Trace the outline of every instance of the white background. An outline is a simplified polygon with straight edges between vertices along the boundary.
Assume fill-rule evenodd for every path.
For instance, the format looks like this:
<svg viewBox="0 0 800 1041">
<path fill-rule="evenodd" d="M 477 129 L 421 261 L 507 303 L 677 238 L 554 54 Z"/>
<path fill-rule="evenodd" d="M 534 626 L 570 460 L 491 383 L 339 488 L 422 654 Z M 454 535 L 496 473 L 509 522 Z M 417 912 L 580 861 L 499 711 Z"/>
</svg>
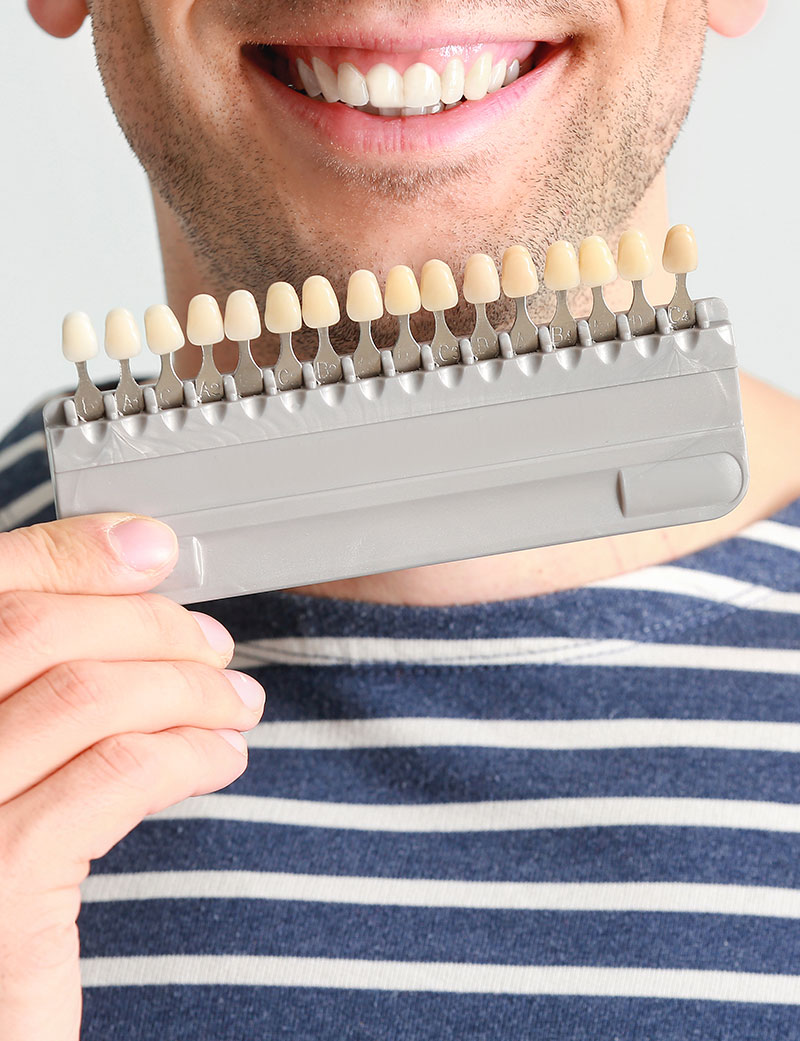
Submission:
<svg viewBox="0 0 800 1041">
<path fill-rule="evenodd" d="M 0 434 L 39 396 L 74 385 L 72 371 L 60 355 L 60 321 L 67 310 L 87 310 L 101 331 L 104 313 L 113 306 L 127 306 L 140 316 L 147 305 L 164 299 L 160 262 L 146 181 L 114 121 L 95 69 L 88 26 L 70 41 L 51 40 L 30 21 L 23 0 L 4 0 L 0 14 L 0 63 L 4 78 L 0 139 L 5 143 L 0 164 L 2 325 L 3 377 L 0 381 Z M 701 266 L 691 282 L 693 296 L 718 295 L 727 301 L 736 329 L 742 367 L 800 397 L 800 316 L 794 301 L 800 291 L 798 192 L 800 181 L 798 42 L 800 35 L 800 4 L 795 0 L 771 0 L 767 16 L 753 34 L 740 40 L 724 40 L 711 34 L 694 108 L 669 161 L 671 219 L 694 225 L 700 242 Z M 91 371 L 99 378 L 113 375 L 113 364 L 99 358 Z M 135 370 L 144 375 L 150 362 L 142 359 Z"/>
</svg>

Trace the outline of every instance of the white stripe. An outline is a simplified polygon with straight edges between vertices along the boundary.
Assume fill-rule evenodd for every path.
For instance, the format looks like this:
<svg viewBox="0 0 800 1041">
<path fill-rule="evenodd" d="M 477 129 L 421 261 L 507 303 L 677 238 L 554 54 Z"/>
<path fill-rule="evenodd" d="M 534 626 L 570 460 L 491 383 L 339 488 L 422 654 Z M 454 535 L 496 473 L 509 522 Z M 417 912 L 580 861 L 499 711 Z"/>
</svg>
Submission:
<svg viewBox="0 0 800 1041">
<path fill-rule="evenodd" d="M 366 905 L 469 909 L 679 913 L 739 915 L 800 919 L 800 889 L 751 886 L 662 882 L 566 883 L 535 883 L 394 878 L 234 871 L 172 871 L 90 875 L 81 886 L 82 903 L 174 899 L 246 899 L 338 903 Z"/>
<path fill-rule="evenodd" d="M 800 614 L 800 593 L 784 592 L 726 576 L 680 567 L 663 565 L 620 575 L 592 583 L 590 588 L 605 588 L 629 591 L 659 592 L 693 597 L 731 605 L 742 609 L 794 614 Z"/>
<path fill-rule="evenodd" d="M 383 662 L 432 665 L 478 666 L 568 664 L 576 665 L 679 668 L 767 673 L 800 674 L 800 650 L 650 643 L 621 640 L 597 640 L 581 638 L 538 638 L 534 637 L 467 639 L 410 639 L 363 637 L 286 637 L 248 641 L 239 645 L 233 667 L 253 666 L 258 664 L 349 665 Z"/>
<path fill-rule="evenodd" d="M 81 960 L 81 979 L 84 987 L 163 985 L 220 985 L 310 987 L 369 990 L 501 994 L 546 994 L 716 1001 L 800 1005 L 800 977 L 776 974 L 680 969 L 624 968 L 389 961 L 312 957 L 169 955 L 165 956 L 91 958 Z"/>
<path fill-rule="evenodd" d="M 214 794 L 190 798 L 153 815 L 145 820 L 213 819 L 254 823 L 385 832 L 483 832 L 567 828 L 636 826 L 729 828 L 792 833 L 800 833 L 800 804 L 718 799 L 613 797 L 504 800 L 465 803 L 391 804 L 357 804 L 236 795 Z"/>
<path fill-rule="evenodd" d="M 48 480 L 28 491 L 0 509 L 0 530 L 9 530 L 21 526 L 49 504 L 53 502 L 53 490 L 51 482 Z"/>
<path fill-rule="evenodd" d="M 800 528 L 795 526 L 770 520 L 761 520 L 736 533 L 736 537 L 746 538 L 755 541 L 762 542 L 782 548 L 800 552 Z"/>
<path fill-rule="evenodd" d="M 0 471 L 6 469 L 28 454 L 45 449 L 46 445 L 45 438 L 43 431 L 35 431 L 0 451 Z"/>
<path fill-rule="evenodd" d="M 471 747 L 558 750 L 633 748 L 710 748 L 800 753 L 800 724 L 752 721 L 651 719 L 573 720 L 492 720 L 422 717 L 390 718 L 261 723 L 247 734 L 250 749 L 346 750 L 372 748 L 432 747 Z"/>
</svg>

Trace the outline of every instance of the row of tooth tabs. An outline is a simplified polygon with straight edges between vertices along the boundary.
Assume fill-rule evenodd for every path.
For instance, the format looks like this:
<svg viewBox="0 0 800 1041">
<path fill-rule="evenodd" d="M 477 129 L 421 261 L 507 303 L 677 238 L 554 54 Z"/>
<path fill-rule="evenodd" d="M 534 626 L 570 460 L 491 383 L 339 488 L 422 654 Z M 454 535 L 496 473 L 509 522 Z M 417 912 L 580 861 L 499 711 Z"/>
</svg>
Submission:
<svg viewBox="0 0 800 1041">
<path fill-rule="evenodd" d="M 504 252 L 500 274 L 490 256 L 476 253 L 467 260 L 463 275 L 463 297 L 476 311 L 471 336 L 458 338 L 449 327 L 444 313 L 458 304 L 458 291 L 452 271 L 444 261 L 433 259 L 424 264 L 419 281 L 410 267 L 399 265 L 389 270 L 383 295 L 374 272 L 362 269 L 350 275 L 345 312 L 359 327 L 359 339 L 352 355 L 340 356 L 330 342 L 329 329 L 340 321 L 339 302 L 328 279 L 314 274 L 304 281 L 300 298 L 291 283 L 277 282 L 268 287 L 264 312 L 264 327 L 280 339 L 276 364 L 262 370 L 253 359 L 250 344 L 263 332 L 256 298 L 247 290 L 235 290 L 227 299 L 224 317 L 215 298 L 203 293 L 189 302 L 185 339 L 202 350 L 200 368 L 193 381 L 182 381 L 175 372 L 173 355 L 185 345 L 184 333 L 174 313 L 164 303 L 149 307 L 143 317 L 148 348 L 161 359 L 161 369 L 152 391 L 136 382 L 129 363 L 143 349 L 140 331 L 132 312 L 120 307 L 108 312 L 105 324 L 105 351 L 120 364 L 120 378 L 113 399 L 115 413 L 122 415 L 216 401 L 232 395 L 242 397 L 415 370 L 498 357 L 507 336 L 507 350 L 514 354 L 565 347 L 614 339 L 619 333 L 621 318 L 631 335 L 648 335 L 657 329 L 656 311 L 645 295 L 642 283 L 655 269 L 649 243 L 641 231 L 629 230 L 620 237 L 616 260 L 604 239 L 594 235 L 583 240 L 578 251 L 567 241 L 554 242 L 547 251 L 542 281 L 556 296 L 552 321 L 539 328 L 528 315 L 528 299 L 540 290 L 534 261 L 526 246 L 513 245 Z M 89 317 L 81 311 L 66 315 L 61 333 L 64 357 L 78 368 L 78 387 L 73 398 L 76 420 L 93 420 L 109 414 L 106 401 L 89 376 L 86 363 L 98 353 L 98 340 Z M 667 234 L 662 257 L 663 268 L 676 276 L 676 291 L 665 312 L 673 329 L 687 328 L 695 324 L 695 309 L 686 287 L 686 275 L 697 268 L 696 236 L 687 225 L 675 225 Z M 604 299 L 603 288 L 619 276 L 633 283 L 633 302 L 623 317 L 614 313 Z M 488 319 L 485 307 L 500 298 L 501 292 L 516 303 L 516 316 L 509 332 L 497 332 Z M 581 339 L 579 321 L 570 311 L 566 294 L 582 284 L 592 289 L 593 305 Z M 397 339 L 389 351 L 377 349 L 370 324 L 383 316 L 384 311 L 398 319 Z M 231 377 L 222 376 L 215 362 L 212 348 L 225 339 L 238 344 L 238 362 Z M 314 362 L 301 363 L 293 350 L 292 337 L 304 325 L 318 334 Z M 417 342 L 409 320 L 422 308 L 434 315 L 434 331 L 429 345 Z"/>
</svg>

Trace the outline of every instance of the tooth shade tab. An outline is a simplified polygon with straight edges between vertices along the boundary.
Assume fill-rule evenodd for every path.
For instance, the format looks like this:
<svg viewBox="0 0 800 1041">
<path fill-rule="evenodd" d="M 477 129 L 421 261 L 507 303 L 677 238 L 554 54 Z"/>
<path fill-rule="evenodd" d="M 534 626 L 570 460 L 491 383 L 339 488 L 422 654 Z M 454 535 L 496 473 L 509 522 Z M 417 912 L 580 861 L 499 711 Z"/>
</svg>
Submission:
<svg viewBox="0 0 800 1041">
<path fill-rule="evenodd" d="M 83 312 L 76 311 L 68 314 L 64 317 L 62 324 L 62 351 L 66 360 L 73 363 L 85 362 L 96 356 L 98 352 L 98 341 L 94 328 L 88 315 Z"/>
<path fill-rule="evenodd" d="M 394 316 L 401 316 L 415 313 L 420 310 L 421 302 L 420 291 L 413 271 L 410 267 L 403 265 L 397 265 L 388 271 L 385 290 L 385 304 L 387 312 Z"/>
<path fill-rule="evenodd" d="M 186 330 L 187 338 L 192 345 L 201 346 L 213 345 L 222 341 L 225 336 L 223 318 L 218 304 L 215 298 L 208 294 L 199 294 L 190 300 L 188 309 Z"/>
<path fill-rule="evenodd" d="M 577 287 L 580 283 L 580 275 L 578 259 L 575 249 L 570 242 L 562 240 L 552 243 L 547 250 L 544 272 L 544 284 L 550 291 L 566 291 Z"/>
<path fill-rule="evenodd" d="M 153 354 L 161 356 L 175 352 L 184 346 L 185 340 L 183 332 L 177 318 L 169 306 L 165 304 L 156 304 L 147 308 L 144 315 L 145 333 L 149 349 Z"/>
<path fill-rule="evenodd" d="M 538 291 L 539 283 L 535 266 L 529 250 L 524 245 L 513 245 L 507 249 L 503 255 L 501 273 L 501 284 L 503 292 L 509 298 L 516 299 L 533 295 Z"/>
<path fill-rule="evenodd" d="M 684 274 L 696 270 L 698 263 L 698 250 L 694 231 L 690 226 L 683 224 L 671 227 L 667 234 L 664 247 L 662 264 L 665 271 L 674 274 Z"/>
<path fill-rule="evenodd" d="M 579 248 L 579 263 L 580 277 L 583 284 L 591 288 L 603 286 L 613 282 L 617 276 L 616 265 L 611 251 L 605 239 L 600 236 L 591 236 L 584 239 Z"/>
<path fill-rule="evenodd" d="M 139 328 L 133 315 L 130 311 L 124 308 L 116 308 L 107 313 L 105 325 L 105 350 L 109 358 L 119 361 L 126 361 L 136 356 L 140 353 L 142 345 Z"/>
<path fill-rule="evenodd" d="M 441 82 L 439 74 L 427 64 L 419 62 L 408 67 L 403 75 L 403 105 L 407 107 L 418 107 L 422 108 L 439 103 L 441 98 Z"/>
<path fill-rule="evenodd" d="M 302 325 L 301 307 L 297 292 L 292 285 L 286 282 L 276 282 L 269 286 L 266 297 L 264 320 L 266 329 L 270 332 L 278 334 L 285 334 L 298 331 Z"/>
<path fill-rule="evenodd" d="M 367 72 L 366 77 L 370 103 L 377 108 L 402 108 L 404 104 L 404 89 L 403 78 L 399 72 L 387 63 L 378 63 Z"/>
<path fill-rule="evenodd" d="M 465 74 L 464 62 L 459 58 L 453 58 L 447 64 L 441 74 L 441 100 L 443 104 L 452 104 L 461 101 L 464 92 Z"/>
<path fill-rule="evenodd" d="M 640 281 L 648 277 L 653 273 L 654 263 L 648 240 L 644 233 L 637 229 L 632 229 L 623 233 L 618 243 L 617 260 L 618 273 L 622 278 L 632 282 Z"/>
<path fill-rule="evenodd" d="M 433 259 L 426 262 L 423 266 L 420 279 L 420 292 L 422 308 L 430 312 L 443 311 L 456 306 L 458 302 L 458 292 L 453 274 L 449 266 L 441 260 Z"/>
<path fill-rule="evenodd" d="M 485 254 L 473 254 L 467 261 L 464 272 L 463 294 L 466 301 L 473 304 L 486 304 L 497 300 L 500 295 L 500 282 L 496 266 L 492 258 Z"/>
<path fill-rule="evenodd" d="M 229 295 L 226 303 L 224 321 L 225 336 L 231 341 L 235 342 L 250 341 L 258 338 L 261 332 L 261 325 L 258 307 L 253 294 L 246 290 L 236 290 Z"/>
<path fill-rule="evenodd" d="M 356 323 L 376 321 L 383 316 L 383 302 L 379 284 L 375 275 L 371 270 L 361 269 L 351 274 L 348 284 L 346 303 L 346 311 L 349 318 Z"/>
<path fill-rule="evenodd" d="M 338 71 L 338 92 L 341 101 L 354 107 L 362 106 L 368 103 L 370 99 L 366 79 L 352 63 L 346 62 L 340 65 Z"/>
<path fill-rule="evenodd" d="M 340 311 L 338 302 L 332 286 L 328 279 L 320 275 L 313 275 L 305 280 L 302 289 L 302 317 L 304 322 L 309 328 L 316 329 L 326 328 L 336 324 L 340 318 Z"/>
</svg>

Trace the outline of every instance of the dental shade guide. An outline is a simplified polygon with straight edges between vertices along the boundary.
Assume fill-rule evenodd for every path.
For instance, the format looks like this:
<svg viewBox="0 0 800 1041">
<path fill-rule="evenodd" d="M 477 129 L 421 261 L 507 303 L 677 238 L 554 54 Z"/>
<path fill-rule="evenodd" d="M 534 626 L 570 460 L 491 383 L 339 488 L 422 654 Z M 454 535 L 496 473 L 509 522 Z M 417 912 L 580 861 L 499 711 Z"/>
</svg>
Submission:
<svg viewBox="0 0 800 1041">
<path fill-rule="evenodd" d="M 44 422 L 58 517 L 119 510 L 154 516 L 171 525 L 179 538 L 180 561 L 158 590 L 183 604 L 714 518 L 729 512 L 746 493 L 748 470 L 733 336 L 725 305 L 716 297 L 688 303 L 682 279 L 669 305 L 608 315 L 601 288 L 611 279 L 613 258 L 604 242 L 583 243 L 580 258 L 569 244 L 559 243 L 544 281 L 557 295 L 557 313 L 537 327 L 528 316 L 527 299 L 538 291 L 538 277 L 525 246 L 504 255 L 502 291 L 517 309 L 512 329 L 486 332 L 481 311 L 494 296 L 497 269 L 490 257 L 469 258 L 465 297 L 476 306 L 478 329 L 459 338 L 443 318 L 453 301 L 452 271 L 440 261 L 424 268 L 420 288 L 410 267 L 390 271 L 383 302 L 373 273 L 356 271 L 348 286 L 347 314 L 360 328 L 354 353 L 336 355 L 327 333 L 340 311 L 332 286 L 319 275 L 305 282 L 302 303 L 291 284 L 274 282 L 267 291 L 263 325 L 280 339 L 278 360 L 260 371 L 261 387 L 248 393 L 232 374 L 219 375 L 210 352 L 222 338 L 222 316 L 213 297 L 194 297 L 187 337 L 204 349 L 200 373 L 180 385 L 172 365 L 184 334 L 166 304 L 147 309 L 147 346 L 163 360 L 159 379 L 139 387 L 128 368 L 142 341 L 132 314 L 117 308 L 106 321 L 106 351 L 121 364 L 118 388 L 101 395 L 85 370 L 97 343 L 87 315 L 68 315 L 63 328 L 64 355 L 78 367 L 78 389 L 45 405 Z M 226 313 L 228 336 L 246 360 L 259 318 L 249 294 L 229 299 Z M 681 275 L 697 266 L 694 236 L 682 226 L 668 237 L 663 263 Z M 629 234 L 617 266 L 641 278 L 649 260 L 644 237 Z M 594 292 L 592 313 L 576 320 L 565 303 L 577 271 Z M 400 321 L 395 345 L 379 351 L 370 329 L 385 309 Z M 315 361 L 300 363 L 291 342 L 304 321 L 318 333 Z M 421 305 L 438 321 L 431 344 L 418 344 L 410 323 Z"/>
</svg>

